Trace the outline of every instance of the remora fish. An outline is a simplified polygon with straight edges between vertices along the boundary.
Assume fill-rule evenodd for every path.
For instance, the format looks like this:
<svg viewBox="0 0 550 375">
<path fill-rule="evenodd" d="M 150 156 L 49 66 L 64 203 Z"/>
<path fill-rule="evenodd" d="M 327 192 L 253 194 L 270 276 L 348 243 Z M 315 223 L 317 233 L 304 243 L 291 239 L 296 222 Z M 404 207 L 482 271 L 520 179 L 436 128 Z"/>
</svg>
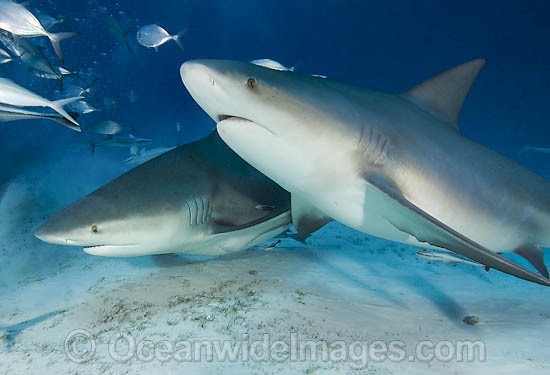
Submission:
<svg viewBox="0 0 550 375">
<path fill-rule="evenodd" d="M 479 263 L 473 262 L 460 258 L 449 253 L 437 252 L 430 252 L 425 250 L 421 250 L 416 252 L 417 255 L 425 259 L 436 261 L 442 261 L 445 263 L 460 263 L 472 265 L 478 267 L 487 267 Z"/>
<path fill-rule="evenodd" d="M 54 34 L 47 31 L 33 14 L 22 5 L 9 0 L 0 0 L 0 29 L 4 30 L 20 37 L 33 37 L 46 36 L 50 41 L 58 58 L 63 62 L 63 59 L 60 46 L 60 42 L 65 39 L 78 35 L 78 33 L 70 32 L 58 33 Z"/>
<path fill-rule="evenodd" d="M 267 240 L 286 230 L 291 223 L 289 194 L 245 162 L 223 143 L 215 132 L 207 138 L 179 147 L 136 168 L 121 176 L 65 209 L 38 228 L 34 235 L 44 241 L 56 244 L 83 247 L 86 253 L 102 256 L 126 257 L 177 252 L 193 254 L 216 255 L 239 251 Z M 258 210 L 255 206 L 263 204 L 273 206 L 272 211 Z"/>
<path fill-rule="evenodd" d="M 530 281 L 549 286 L 550 282 L 540 246 L 550 246 L 550 184 L 541 177 L 501 155 L 462 136 L 458 128 L 458 116 L 469 89 L 485 61 L 475 60 L 459 66 L 430 79 L 400 95 L 396 95 L 335 81 L 268 69 L 248 63 L 218 60 L 198 60 L 184 63 L 181 68 L 182 79 L 193 98 L 217 122 L 220 136 L 239 155 L 292 194 L 293 223 L 301 233 L 306 233 L 332 218 L 364 233 L 417 246 L 449 250 L 490 267 Z M 536 273 L 500 255 L 501 252 L 514 252 L 526 258 L 541 274 Z"/>
<path fill-rule="evenodd" d="M 7 106 L 0 104 L 0 122 L 8 122 L 21 120 L 34 119 L 42 119 L 51 120 L 78 132 L 81 132 L 81 128 L 75 125 L 64 117 L 60 116 L 56 114 L 49 114 L 25 110 L 20 108 L 13 107 Z M 78 114 L 69 112 L 69 115 L 74 118 L 78 118 Z"/>
<path fill-rule="evenodd" d="M 179 47 L 183 50 L 185 50 L 180 40 L 187 31 L 193 27 L 189 26 L 182 30 L 175 35 L 170 35 L 166 30 L 159 26 L 154 24 L 141 27 L 138 31 L 136 36 L 138 43 L 145 47 L 149 48 L 153 48 L 158 52 L 158 47 L 171 40 L 174 40 Z"/>
<path fill-rule="evenodd" d="M 302 62 L 306 60 L 305 58 L 301 58 L 296 64 L 289 68 L 274 60 L 268 59 L 260 59 L 252 60 L 251 63 L 256 65 L 275 70 L 282 71 L 295 71 L 295 70 Z"/>
<path fill-rule="evenodd" d="M 36 94 L 18 85 L 12 81 L 4 78 L 0 78 L 0 103 L 21 107 L 25 107 L 29 106 L 34 107 L 50 107 L 75 125 L 79 125 L 62 107 L 66 105 L 81 99 L 83 97 L 76 97 L 58 100 L 56 101 L 51 101 Z"/>
</svg>

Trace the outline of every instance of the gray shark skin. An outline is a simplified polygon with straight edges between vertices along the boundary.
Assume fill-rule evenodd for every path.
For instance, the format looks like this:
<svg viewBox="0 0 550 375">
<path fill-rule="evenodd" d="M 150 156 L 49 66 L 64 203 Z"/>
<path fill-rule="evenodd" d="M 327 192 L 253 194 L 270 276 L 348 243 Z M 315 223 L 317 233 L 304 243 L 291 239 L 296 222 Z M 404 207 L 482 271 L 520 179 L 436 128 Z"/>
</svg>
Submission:
<svg viewBox="0 0 550 375">
<path fill-rule="evenodd" d="M 462 136 L 458 127 L 458 116 L 470 87 L 486 61 L 474 60 L 451 69 L 399 95 L 390 94 L 358 86 L 286 71 L 278 71 L 242 62 L 219 60 L 197 60 L 184 63 L 180 70 L 182 80 L 193 98 L 216 122 L 219 135 L 237 154 L 292 194 L 292 219 L 299 232 L 305 234 L 332 219 L 368 234 L 426 248 L 447 249 L 490 267 L 548 287 L 550 282 L 540 246 L 550 246 L 550 187 L 547 181 L 520 165 L 489 149 Z M 534 272 L 500 255 L 503 252 L 515 252 L 529 261 L 541 274 Z"/>
<path fill-rule="evenodd" d="M 112 181 L 86 197 L 78 201 L 51 218 L 36 230 L 35 235 L 43 241 L 55 244 L 83 247 L 85 252 L 95 255 L 117 257 L 127 257 L 178 252 L 207 255 L 218 255 L 239 251 L 269 239 L 285 231 L 291 223 L 289 194 L 240 158 L 214 132 L 206 138 L 177 148 L 141 165 Z M 256 208 L 269 205 L 269 210 Z"/>
</svg>

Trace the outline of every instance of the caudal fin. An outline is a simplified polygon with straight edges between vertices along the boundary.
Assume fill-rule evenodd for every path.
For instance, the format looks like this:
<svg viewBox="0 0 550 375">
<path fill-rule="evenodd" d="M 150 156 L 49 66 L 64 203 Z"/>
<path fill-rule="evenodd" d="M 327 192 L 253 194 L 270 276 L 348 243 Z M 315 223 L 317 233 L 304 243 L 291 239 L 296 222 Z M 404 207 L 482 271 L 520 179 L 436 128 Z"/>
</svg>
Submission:
<svg viewBox="0 0 550 375">
<path fill-rule="evenodd" d="M 181 50 L 185 50 L 183 44 L 181 43 L 181 39 L 193 26 L 194 25 L 189 25 L 189 26 L 179 32 L 174 36 L 173 35 L 173 39 L 180 48 Z"/>
<path fill-rule="evenodd" d="M 50 102 L 50 107 L 55 111 L 77 126 L 79 126 L 78 122 L 65 111 L 63 107 L 73 102 L 83 99 L 83 97 L 79 96 L 80 97 L 76 97 L 58 100 L 56 101 Z"/>
<path fill-rule="evenodd" d="M 51 42 L 55 52 L 61 62 L 63 63 L 63 59 L 60 44 L 61 41 L 68 38 L 80 35 L 79 33 L 73 32 L 64 32 L 60 33 L 54 33 L 56 34 L 48 33 L 47 35 Z"/>
</svg>

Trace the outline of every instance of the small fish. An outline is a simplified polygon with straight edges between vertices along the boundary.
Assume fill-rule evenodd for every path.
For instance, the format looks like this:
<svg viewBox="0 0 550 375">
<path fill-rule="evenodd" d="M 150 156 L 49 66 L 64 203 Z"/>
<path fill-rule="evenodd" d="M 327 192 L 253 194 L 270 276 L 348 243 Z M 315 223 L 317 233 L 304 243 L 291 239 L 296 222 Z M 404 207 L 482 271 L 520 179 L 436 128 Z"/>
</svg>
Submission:
<svg viewBox="0 0 550 375">
<path fill-rule="evenodd" d="M 14 82 L 8 79 L 0 78 L 0 103 L 20 107 L 49 107 L 79 127 L 79 125 L 63 108 L 64 106 L 84 98 L 79 96 L 77 97 L 68 98 L 55 101 L 51 101 L 36 94 L 18 85 Z"/>
<path fill-rule="evenodd" d="M 132 52 L 132 50 L 129 43 L 128 36 L 128 31 L 124 30 L 120 24 L 116 19 L 111 16 L 105 19 L 105 24 L 110 33 L 116 38 L 120 41 L 124 42 L 127 47 L 129 52 Z"/>
<path fill-rule="evenodd" d="M 137 138 L 131 134 L 127 137 L 114 135 L 115 136 L 110 136 L 97 143 L 91 143 L 92 149 L 92 153 L 94 152 L 96 147 L 111 147 L 134 148 L 138 147 L 143 144 L 152 142 L 152 140 L 147 139 Z"/>
<path fill-rule="evenodd" d="M 71 32 L 58 33 L 54 34 L 47 31 L 37 18 L 21 4 L 8 0 L 0 0 L 0 29 L 7 31 L 16 36 L 26 38 L 33 37 L 46 36 L 50 41 L 59 60 L 63 62 L 62 52 L 60 46 L 60 41 L 80 34 Z"/>
<path fill-rule="evenodd" d="M 129 91 L 128 96 L 129 99 L 131 103 L 136 103 L 137 99 L 137 95 L 133 89 Z"/>
<path fill-rule="evenodd" d="M 462 263 L 472 265 L 478 267 L 485 268 L 488 272 L 488 268 L 482 264 L 475 262 L 469 261 L 465 259 L 456 256 L 449 253 L 439 252 L 432 252 L 425 250 L 421 250 L 416 252 L 417 255 L 423 258 L 434 261 L 442 261 L 445 263 Z"/>
<path fill-rule="evenodd" d="M 80 90 L 77 90 L 77 95 L 80 96 L 84 96 L 86 93 L 98 102 L 101 102 L 92 90 L 92 88 L 96 83 L 98 81 L 99 77 L 97 77 L 93 80 L 87 85 L 85 87 L 79 84 L 75 83 L 73 84 Z"/>
<path fill-rule="evenodd" d="M 61 92 L 63 92 L 63 87 L 62 78 L 71 75 L 76 75 L 78 72 L 72 72 L 62 67 L 52 64 L 45 54 L 42 48 L 33 44 L 29 40 L 21 39 L 18 44 L 17 50 L 20 60 L 31 70 L 32 74 L 40 78 L 57 80 Z"/>
<path fill-rule="evenodd" d="M 70 108 L 75 112 L 82 115 L 87 114 L 98 111 L 99 110 L 88 103 L 88 102 L 82 100 L 72 103 L 71 102 Z"/>
<path fill-rule="evenodd" d="M 277 241 L 276 242 L 269 245 L 264 248 L 265 251 L 267 251 L 271 250 L 281 243 L 283 241 L 279 240 Z"/>
<path fill-rule="evenodd" d="M 0 122 L 7 122 L 23 120 L 34 119 L 42 119 L 51 120 L 78 132 L 82 132 L 81 131 L 80 127 L 74 125 L 72 121 L 70 121 L 64 117 L 60 116 L 56 114 L 47 113 L 43 113 L 26 110 L 19 108 L 8 106 L 0 104 Z M 78 113 L 69 112 L 70 116 L 76 119 L 78 117 Z"/>
<path fill-rule="evenodd" d="M 289 68 L 274 60 L 268 59 L 259 59 L 255 60 L 250 61 L 252 64 L 275 70 L 282 71 L 294 71 L 296 66 L 291 67 Z M 298 65 L 301 61 L 300 62 L 295 65 Z"/>
<path fill-rule="evenodd" d="M 158 47 L 171 40 L 174 40 L 179 47 L 183 50 L 185 50 L 180 40 L 187 31 L 193 27 L 189 26 L 176 34 L 177 35 L 170 35 L 166 30 L 159 26 L 154 24 L 150 24 L 152 25 L 147 25 L 140 28 L 137 33 L 137 39 L 138 43 L 145 47 L 149 48 L 153 48 L 158 51 Z"/>
<path fill-rule="evenodd" d="M 66 15 L 58 19 L 56 19 L 45 13 L 36 11 L 36 15 L 37 19 L 38 19 L 44 28 L 48 31 L 57 25 L 61 25 L 66 29 L 69 31 L 73 31 L 67 26 L 66 21 L 67 16 Z"/>
<path fill-rule="evenodd" d="M 124 161 L 124 163 L 131 164 L 142 164 L 152 159 L 176 148 L 177 146 L 171 147 L 163 147 L 146 150 L 147 149 L 142 149 L 132 156 Z"/>
<path fill-rule="evenodd" d="M 289 68 L 274 60 L 268 59 L 259 59 L 250 61 L 252 64 L 279 71 L 289 71 L 293 72 L 298 66 L 307 59 L 304 57 L 298 61 L 295 65 Z M 328 77 L 324 75 L 312 74 L 311 77 L 324 78 Z"/>
<path fill-rule="evenodd" d="M 112 97 L 105 97 L 103 100 L 103 102 L 105 109 L 110 110 L 116 110 L 118 111 L 117 101 Z"/>
<path fill-rule="evenodd" d="M 116 135 L 124 131 L 130 131 L 137 134 L 133 124 L 129 125 L 125 125 L 117 121 L 111 120 L 105 120 L 86 126 L 86 130 L 99 134 L 110 135 Z"/>
<path fill-rule="evenodd" d="M 521 151 L 523 152 L 530 151 L 534 152 L 545 153 L 550 154 L 550 148 L 538 147 L 527 145 L 521 147 Z"/>
<path fill-rule="evenodd" d="M 4 64 L 13 61 L 13 59 L 10 54 L 6 51 L 0 48 L 0 64 Z"/>
</svg>

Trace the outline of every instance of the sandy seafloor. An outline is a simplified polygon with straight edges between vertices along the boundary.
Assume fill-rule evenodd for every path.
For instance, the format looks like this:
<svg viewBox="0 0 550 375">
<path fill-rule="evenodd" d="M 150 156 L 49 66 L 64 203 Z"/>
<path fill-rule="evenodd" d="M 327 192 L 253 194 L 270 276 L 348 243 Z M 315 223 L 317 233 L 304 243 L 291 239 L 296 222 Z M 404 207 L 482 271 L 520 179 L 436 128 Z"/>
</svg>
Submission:
<svg viewBox="0 0 550 375">
<path fill-rule="evenodd" d="M 33 231 L 45 217 L 105 182 L 106 176 L 99 177 L 88 171 L 74 172 L 73 179 L 66 178 L 66 169 L 57 164 L 46 176 L 29 171 L 4 186 L 0 209 L 0 374 L 142 374 L 146 373 L 211 374 L 550 374 L 548 343 L 550 335 L 550 301 L 548 289 L 493 271 L 488 273 L 477 267 L 429 262 L 416 256 L 414 248 L 370 237 L 333 222 L 311 237 L 306 246 L 286 238 L 276 249 L 266 251 L 261 247 L 229 256 L 216 258 L 170 255 L 129 259 L 112 259 L 89 256 L 77 248 L 48 245 L 34 238 Z M 262 338 L 267 333 L 274 340 L 288 340 L 292 332 L 301 340 L 346 341 L 404 341 L 408 354 L 414 354 L 417 341 L 426 340 L 436 343 L 442 340 L 482 340 L 486 349 L 486 361 L 368 361 L 364 368 L 358 368 L 347 361 L 267 361 L 209 361 L 206 356 L 192 362 L 169 360 L 140 361 L 135 357 L 121 364 L 109 356 L 109 340 L 120 332 L 130 333 L 138 343 L 144 340 L 175 342 L 179 340 L 241 340 L 246 333 L 249 341 Z M 95 355 L 83 364 L 68 359 L 64 344 L 67 335 L 78 328 L 94 335 L 96 343 Z M 472 327 L 461 321 L 467 315 L 477 315 L 481 321 Z M 87 348 L 79 340 L 77 349 Z M 124 353 L 124 345 L 116 347 Z"/>
</svg>

